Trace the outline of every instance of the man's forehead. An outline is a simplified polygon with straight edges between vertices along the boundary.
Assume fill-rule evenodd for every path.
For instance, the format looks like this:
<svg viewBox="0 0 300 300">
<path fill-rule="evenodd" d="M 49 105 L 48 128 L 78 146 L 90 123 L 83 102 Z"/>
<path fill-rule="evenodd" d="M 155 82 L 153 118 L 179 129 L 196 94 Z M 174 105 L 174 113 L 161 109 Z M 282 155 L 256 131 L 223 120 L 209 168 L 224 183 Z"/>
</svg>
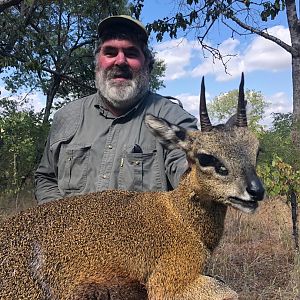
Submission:
<svg viewBox="0 0 300 300">
<path fill-rule="evenodd" d="M 102 45 L 103 50 L 105 48 L 115 48 L 132 49 L 137 49 L 141 51 L 141 49 L 139 45 L 133 41 L 132 41 L 129 39 L 112 39 L 108 40 L 104 41 Z"/>
</svg>

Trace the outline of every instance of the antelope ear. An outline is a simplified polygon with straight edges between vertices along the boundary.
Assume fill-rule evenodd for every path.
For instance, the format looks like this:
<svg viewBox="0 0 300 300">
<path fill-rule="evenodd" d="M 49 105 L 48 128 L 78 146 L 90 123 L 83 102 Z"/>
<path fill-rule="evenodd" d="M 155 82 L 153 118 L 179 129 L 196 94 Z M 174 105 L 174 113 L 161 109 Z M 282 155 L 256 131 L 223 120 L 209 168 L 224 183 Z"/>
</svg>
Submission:
<svg viewBox="0 0 300 300">
<path fill-rule="evenodd" d="M 190 147 L 190 139 L 187 130 L 182 127 L 169 123 L 166 119 L 156 117 L 148 113 L 145 117 L 145 122 L 148 127 L 154 136 L 158 138 L 165 148 L 171 150 L 177 148 L 185 150 L 183 151 L 188 151 Z"/>
</svg>

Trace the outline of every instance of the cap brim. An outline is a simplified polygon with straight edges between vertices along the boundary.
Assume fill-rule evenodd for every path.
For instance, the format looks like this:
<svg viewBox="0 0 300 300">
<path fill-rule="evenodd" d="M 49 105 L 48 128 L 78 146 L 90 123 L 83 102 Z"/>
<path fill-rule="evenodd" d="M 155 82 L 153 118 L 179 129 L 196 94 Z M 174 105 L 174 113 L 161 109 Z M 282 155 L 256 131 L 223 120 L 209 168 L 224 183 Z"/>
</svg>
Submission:
<svg viewBox="0 0 300 300">
<path fill-rule="evenodd" d="M 147 43 L 148 39 L 148 35 L 147 31 L 141 22 L 130 17 L 131 16 L 127 16 L 123 15 L 125 16 L 112 16 L 105 19 L 100 22 L 98 26 L 98 37 L 100 37 L 111 28 L 112 28 L 118 25 L 123 27 L 120 28 L 125 28 L 122 26 L 125 26 L 129 28 L 131 28 L 139 33 L 143 41 L 143 42 Z"/>
</svg>

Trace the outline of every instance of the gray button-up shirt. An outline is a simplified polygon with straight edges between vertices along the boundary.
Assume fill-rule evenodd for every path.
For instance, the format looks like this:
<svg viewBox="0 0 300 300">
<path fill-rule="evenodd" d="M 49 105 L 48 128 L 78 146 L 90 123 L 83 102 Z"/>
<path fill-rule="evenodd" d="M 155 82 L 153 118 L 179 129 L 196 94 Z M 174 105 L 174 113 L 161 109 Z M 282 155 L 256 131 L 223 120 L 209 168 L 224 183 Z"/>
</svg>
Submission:
<svg viewBox="0 0 300 300">
<path fill-rule="evenodd" d="M 159 95 L 148 92 L 138 104 L 125 114 L 119 117 L 112 115 L 103 105 L 99 93 L 72 102 L 66 105 L 55 114 L 42 159 L 35 174 L 36 190 L 36 197 L 39 203 L 45 202 L 71 195 L 110 189 L 117 189 L 143 191 L 148 190 L 169 190 L 177 186 L 180 178 L 186 169 L 186 163 L 185 154 L 180 150 L 166 150 L 152 134 L 144 122 L 144 116 L 148 113 L 164 118 L 170 122 L 191 130 L 197 130 L 197 120 L 177 104 Z"/>
</svg>

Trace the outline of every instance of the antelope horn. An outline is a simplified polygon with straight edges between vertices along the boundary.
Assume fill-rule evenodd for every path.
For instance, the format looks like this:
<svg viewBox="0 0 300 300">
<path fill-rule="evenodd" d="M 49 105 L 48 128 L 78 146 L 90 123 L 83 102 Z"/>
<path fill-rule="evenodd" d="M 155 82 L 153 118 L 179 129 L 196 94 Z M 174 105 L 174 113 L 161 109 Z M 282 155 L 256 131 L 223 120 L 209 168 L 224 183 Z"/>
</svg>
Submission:
<svg viewBox="0 0 300 300">
<path fill-rule="evenodd" d="M 246 106 L 244 91 L 244 73 L 242 72 L 241 80 L 239 88 L 239 92 L 238 103 L 236 119 L 235 125 L 238 127 L 247 127 L 247 123 Z"/>
<path fill-rule="evenodd" d="M 207 111 L 206 100 L 205 94 L 205 90 L 204 77 L 202 77 L 201 87 L 200 98 L 200 107 L 199 111 L 201 131 L 209 131 L 213 128 L 212 127 Z"/>
</svg>

